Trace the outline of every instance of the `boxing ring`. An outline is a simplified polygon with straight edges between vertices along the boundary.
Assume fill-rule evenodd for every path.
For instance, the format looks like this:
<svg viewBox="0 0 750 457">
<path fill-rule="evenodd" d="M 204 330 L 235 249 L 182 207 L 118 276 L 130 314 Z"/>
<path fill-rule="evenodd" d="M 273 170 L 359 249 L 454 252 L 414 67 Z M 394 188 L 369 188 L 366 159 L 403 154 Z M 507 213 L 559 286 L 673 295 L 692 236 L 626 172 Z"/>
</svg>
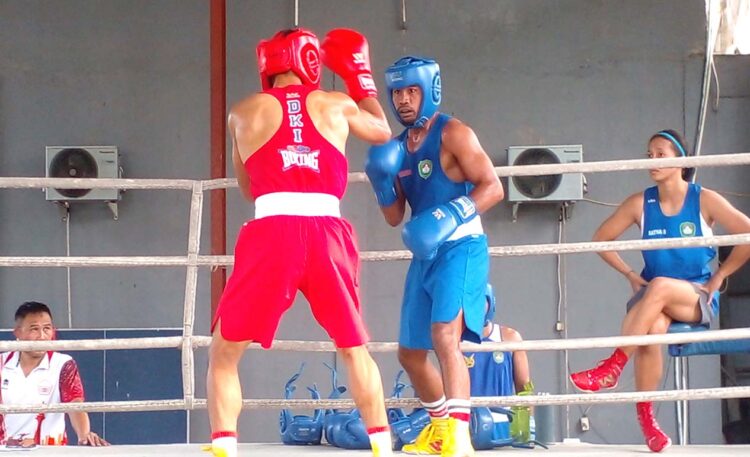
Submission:
<svg viewBox="0 0 750 457">
<path fill-rule="evenodd" d="M 40 448 L 28 453 L 29 457 L 109 456 L 147 457 L 151 456 L 170 457 L 209 457 L 208 453 L 201 451 L 199 445 L 152 445 L 144 446 L 127 445 L 102 448 L 89 448 L 73 446 Z M 602 445 L 580 444 L 562 444 L 551 446 L 548 450 L 538 447 L 534 449 L 517 449 L 505 448 L 487 451 L 477 451 L 477 456 L 513 456 L 521 457 L 531 454 L 538 456 L 547 455 L 554 457 L 570 457 L 646 455 L 651 454 L 643 445 Z M 324 445 L 302 447 L 277 444 L 239 444 L 239 456 L 246 455 L 256 457 L 286 457 L 367 456 L 372 454 L 369 450 L 345 450 Z M 666 452 L 670 456 L 746 456 L 750 451 L 750 445 L 720 446 L 694 445 L 690 446 L 673 446 Z"/>
<path fill-rule="evenodd" d="M 200 255 L 200 245 L 204 192 L 237 186 L 234 179 L 207 180 L 24 178 L 0 178 L 0 188 L 97 188 L 177 190 L 191 192 L 187 254 L 180 256 L 98 256 L 94 257 L 38 256 L 0 256 L 0 267 L 185 267 L 186 275 L 181 336 L 98 340 L 36 341 L 1 341 L 0 351 L 54 350 L 59 351 L 104 350 L 132 350 L 156 348 L 175 348 L 181 351 L 183 397 L 171 400 L 91 402 L 50 405 L 0 405 L 0 414 L 72 411 L 111 412 L 185 410 L 206 409 L 206 399 L 196 398 L 194 350 L 210 345 L 210 337 L 194 334 L 195 310 L 199 269 L 233 265 L 233 256 Z M 473 406 L 582 405 L 605 403 L 632 403 L 638 401 L 685 401 L 750 397 L 750 386 L 642 392 L 618 392 L 591 394 L 562 394 L 498 397 L 477 397 L 472 399 Z M 615 347 L 629 345 L 676 344 L 750 339 L 750 328 L 732 329 L 658 335 L 533 340 L 476 345 L 465 343 L 464 349 L 474 351 L 551 351 Z M 694 157 L 606 161 L 582 163 L 496 167 L 497 174 L 502 177 L 571 173 L 615 172 L 665 167 L 712 167 L 750 164 L 750 152 Z M 750 244 L 749 233 L 698 238 L 562 243 L 489 247 L 490 256 L 551 255 L 667 248 Z M 48 456 L 79 455 L 178 456 L 205 455 L 198 444 L 122 446 L 115 445 L 109 448 L 55 447 L 34 449 L 31 455 Z M 625 455 L 648 452 L 645 444 L 623 445 L 593 445 L 582 443 L 552 445 L 549 450 L 501 449 L 482 451 L 482 455 L 512 452 L 544 452 L 562 455 Z M 367 455 L 369 451 L 353 451 L 324 446 L 297 447 L 278 444 L 242 444 L 240 454 L 263 456 Z M 353 400 L 269 399 L 243 399 L 243 409 L 293 409 L 352 408 Z M 672 455 L 749 455 L 750 446 L 693 446 L 675 446 L 668 451 Z M 271 351 L 335 352 L 333 343 L 289 340 L 275 340 Z M 411 252 L 404 250 L 361 253 L 361 260 L 377 262 L 411 259 Z M 418 400 L 411 398 L 386 398 L 386 407 L 418 407 Z M 367 345 L 372 352 L 396 352 L 397 342 L 374 342 Z M 366 183 L 365 173 L 350 173 L 350 183 Z M 254 343 L 249 350 L 260 349 Z"/>
</svg>

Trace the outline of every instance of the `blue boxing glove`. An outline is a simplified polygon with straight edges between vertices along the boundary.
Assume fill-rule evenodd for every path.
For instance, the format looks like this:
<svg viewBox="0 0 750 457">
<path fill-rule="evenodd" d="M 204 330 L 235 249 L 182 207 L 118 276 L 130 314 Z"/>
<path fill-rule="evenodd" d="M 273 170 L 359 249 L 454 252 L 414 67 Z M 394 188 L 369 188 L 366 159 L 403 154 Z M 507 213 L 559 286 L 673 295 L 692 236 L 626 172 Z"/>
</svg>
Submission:
<svg viewBox="0 0 750 457">
<path fill-rule="evenodd" d="M 325 435 L 328 443 L 334 446 L 347 449 L 370 449 L 370 442 L 362 417 L 357 409 L 350 412 L 342 412 L 327 414 L 324 420 Z"/>
<path fill-rule="evenodd" d="M 439 205 L 418 214 L 406 223 L 402 231 L 402 239 L 409 250 L 413 253 L 415 258 L 422 260 L 431 260 L 436 254 L 438 249 L 455 231 L 461 225 L 477 216 L 476 205 L 469 196 L 461 196 L 445 204 Z"/>
<path fill-rule="evenodd" d="M 364 166 L 365 171 L 370 181 L 380 206 L 385 207 L 392 205 L 397 199 L 397 194 L 394 184 L 403 162 L 406 152 L 404 148 L 403 142 L 397 139 L 393 139 L 382 145 L 375 145 L 370 147 Z"/>
</svg>

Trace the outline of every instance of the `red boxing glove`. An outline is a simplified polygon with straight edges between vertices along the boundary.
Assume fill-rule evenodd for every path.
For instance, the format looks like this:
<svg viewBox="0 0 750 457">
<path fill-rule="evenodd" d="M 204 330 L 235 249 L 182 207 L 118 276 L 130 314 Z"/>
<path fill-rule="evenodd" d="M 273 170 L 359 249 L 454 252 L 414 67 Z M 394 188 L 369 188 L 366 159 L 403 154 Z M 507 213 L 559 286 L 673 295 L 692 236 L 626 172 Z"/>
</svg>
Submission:
<svg viewBox="0 0 750 457">
<path fill-rule="evenodd" d="M 322 61 L 328 68 L 341 77 L 346 85 L 349 95 L 357 102 L 366 97 L 377 97 L 377 90 L 372 76 L 367 39 L 357 31 L 350 29 L 333 29 L 325 37 L 321 46 Z"/>
</svg>

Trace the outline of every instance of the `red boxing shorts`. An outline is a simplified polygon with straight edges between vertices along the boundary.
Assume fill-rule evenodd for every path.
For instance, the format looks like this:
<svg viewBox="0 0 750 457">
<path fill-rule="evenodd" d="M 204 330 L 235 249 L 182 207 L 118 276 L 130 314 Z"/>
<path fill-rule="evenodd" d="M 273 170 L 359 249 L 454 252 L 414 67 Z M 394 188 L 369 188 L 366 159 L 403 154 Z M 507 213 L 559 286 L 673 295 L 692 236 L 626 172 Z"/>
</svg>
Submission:
<svg viewBox="0 0 750 457">
<path fill-rule="evenodd" d="M 338 347 L 345 348 L 365 344 L 369 339 L 360 311 L 359 298 L 359 256 L 353 227 L 343 218 L 327 216 L 295 216 L 279 215 L 252 220 L 243 225 L 236 244 L 234 269 L 225 288 L 211 327 L 212 332 L 221 318 L 221 336 L 228 341 L 251 341 L 260 343 L 265 349 L 270 347 L 282 316 L 291 306 L 298 290 L 305 294 L 315 318 Z"/>
</svg>

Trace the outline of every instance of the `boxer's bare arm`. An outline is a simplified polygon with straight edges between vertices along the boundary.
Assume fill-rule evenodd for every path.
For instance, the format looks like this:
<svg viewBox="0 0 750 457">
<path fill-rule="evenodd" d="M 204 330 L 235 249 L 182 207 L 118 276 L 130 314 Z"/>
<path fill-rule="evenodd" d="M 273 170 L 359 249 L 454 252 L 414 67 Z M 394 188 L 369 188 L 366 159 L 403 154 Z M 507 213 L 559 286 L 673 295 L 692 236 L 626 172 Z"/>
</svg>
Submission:
<svg viewBox="0 0 750 457">
<path fill-rule="evenodd" d="M 247 200 L 251 201 L 253 200 L 250 188 L 250 180 L 238 151 L 237 142 L 230 127 L 230 133 L 232 141 L 232 162 L 238 184 L 242 194 Z"/>
<path fill-rule="evenodd" d="M 404 193 L 399 180 L 397 179 L 395 183 L 397 195 L 397 199 L 395 203 L 386 207 L 381 207 L 381 211 L 383 214 L 386 221 L 390 226 L 395 227 L 399 225 L 403 220 L 405 215 L 406 201 Z"/>
<path fill-rule="evenodd" d="M 243 163 L 256 151 L 271 139 L 281 125 L 283 113 L 282 108 L 277 99 L 270 94 L 258 93 L 239 102 L 232 107 L 229 114 L 228 123 L 230 135 L 235 141 L 240 159 Z"/>
<path fill-rule="evenodd" d="M 281 107 L 275 98 L 267 94 L 256 94 L 235 104 L 230 111 L 228 118 L 228 129 L 232 144 L 232 162 L 236 177 L 243 196 L 252 202 L 252 197 L 250 189 L 250 181 L 244 166 L 244 162 L 273 136 L 280 125 L 283 113 Z"/>
<path fill-rule="evenodd" d="M 371 97 L 364 98 L 357 105 L 348 95 L 338 92 L 332 92 L 331 97 L 342 106 L 343 113 L 348 122 L 351 133 L 358 138 L 364 141 L 374 144 L 382 144 L 388 141 L 391 137 L 391 130 L 386 119 L 385 114 L 379 103 L 375 98 Z"/>
<path fill-rule="evenodd" d="M 446 171 L 446 175 L 457 182 L 467 181 L 475 185 L 470 195 L 474 201 L 479 212 L 483 213 L 503 199 L 504 195 L 503 187 L 494 169 L 492 162 L 480 143 L 474 131 L 467 125 L 453 117 L 443 129 L 442 136 L 441 163 Z M 442 152 L 446 153 L 447 159 L 444 164 L 444 156 Z"/>
</svg>

